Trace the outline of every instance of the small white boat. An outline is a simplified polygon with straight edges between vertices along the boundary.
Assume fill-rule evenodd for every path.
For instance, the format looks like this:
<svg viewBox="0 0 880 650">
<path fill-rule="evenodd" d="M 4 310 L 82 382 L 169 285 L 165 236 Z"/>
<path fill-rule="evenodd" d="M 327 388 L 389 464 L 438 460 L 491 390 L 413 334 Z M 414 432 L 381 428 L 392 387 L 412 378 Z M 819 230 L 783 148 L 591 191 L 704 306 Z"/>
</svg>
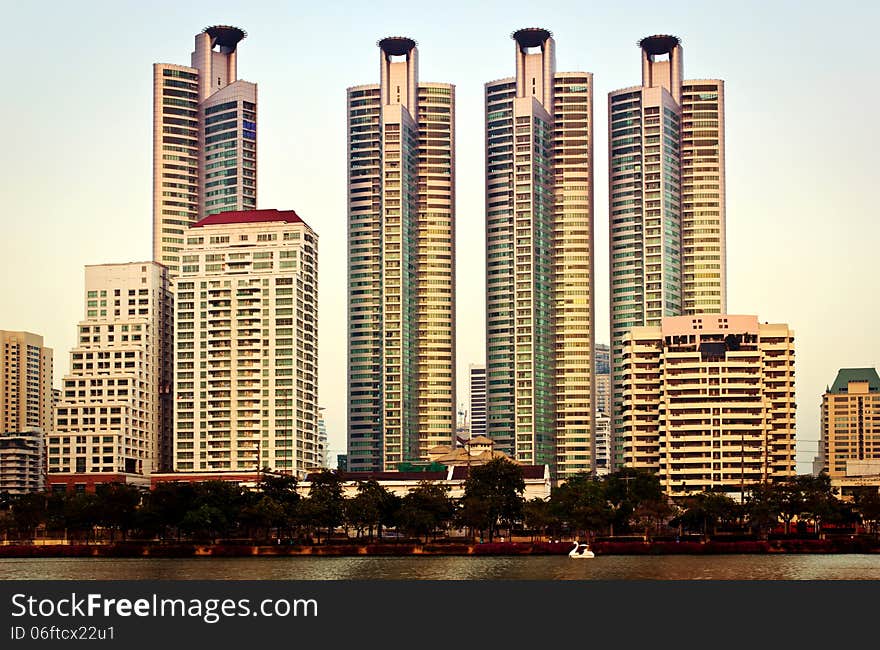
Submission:
<svg viewBox="0 0 880 650">
<path fill-rule="evenodd" d="M 595 554 L 590 550 L 588 544 L 581 544 L 576 541 L 574 543 L 574 548 L 570 552 L 568 557 L 576 559 L 590 558 L 594 558 Z"/>
</svg>

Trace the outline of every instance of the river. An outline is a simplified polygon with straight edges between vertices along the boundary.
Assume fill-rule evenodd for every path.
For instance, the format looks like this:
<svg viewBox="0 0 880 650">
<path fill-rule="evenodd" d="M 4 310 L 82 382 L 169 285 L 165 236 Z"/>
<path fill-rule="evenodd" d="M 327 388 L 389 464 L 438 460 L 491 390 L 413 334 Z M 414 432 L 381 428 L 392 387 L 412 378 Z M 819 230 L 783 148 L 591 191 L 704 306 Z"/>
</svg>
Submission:
<svg viewBox="0 0 880 650">
<path fill-rule="evenodd" d="M 600 556 L 593 559 L 573 560 L 565 556 L 493 557 L 297 557 L 152 559 L 80 558 L 0 559 L 0 580 L 362 580 L 385 579 L 424 580 L 773 580 L 880 580 L 880 555 L 857 555 L 781 554 L 777 555 L 649 556 Z"/>
</svg>

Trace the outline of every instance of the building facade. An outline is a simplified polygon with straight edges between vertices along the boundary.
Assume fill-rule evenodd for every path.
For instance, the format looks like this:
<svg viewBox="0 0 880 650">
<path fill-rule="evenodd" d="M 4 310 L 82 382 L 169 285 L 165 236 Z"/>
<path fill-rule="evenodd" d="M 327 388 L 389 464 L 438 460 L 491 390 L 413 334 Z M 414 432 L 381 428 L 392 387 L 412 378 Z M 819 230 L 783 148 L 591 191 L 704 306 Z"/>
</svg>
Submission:
<svg viewBox="0 0 880 650">
<path fill-rule="evenodd" d="M 724 84 L 723 80 L 683 80 L 683 48 L 676 36 L 658 35 L 641 39 L 642 85 L 609 92 L 609 206 L 613 416 L 616 428 L 614 461 L 621 464 L 624 442 L 620 437 L 623 366 L 622 352 L 625 334 L 634 327 L 659 325 L 662 318 L 690 314 L 718 314 L 726 312 Z"/>
<path fill-rule="evenodd" d="M 469 433 L 469 437 L 486 436 L 486 365 L 471 364 L 469 367 L 469 384 L 470 388 L 469 403 L 469 414 L 470 420 Z"/>
<path fill-rule="evenodd" d="M 228 26 L 212 26 L 196 36 L 190 66 L 156 63 L 153 67 L 153 258 L 164 264 L 173 276 L 180 270 L 180 255 L 186 228 L 208 215 L 229 210 L 256 209 L 256 161 L 257 86 L 237 78 L 237 45 L 247 35 L 243 30 Z"/>
<path fill-rule="evenodd" d="M 486 129 L 487 399 L 487 433 L 505 453 L 524 463 L 547 464 L 555 477 L 562 479 L 577 472 L 592 471 L 594 458 L 593 347 L 594 343 L 593 264 L 592 73 L 555 71 L 555 42 L 549 30 L 534 28 L 514 32 L 516 76 L 485 84 Z"/>
<path fill-rule="evenodd" d="M 317 234 L 293 211 L 255 210 L 227 212 L 206 217 L 187 230 L 176 287 L 175 318 L 175 401 L 174 470 L 181 472 L 216 471 L 232 472 L 270 470 L 300 476 L 320 463 L 317 390 L 318 343 L 317 338 Z"/>
<path fill-rule="evenodd" d="M 697 315 L 663 318 L 660 325 L 633 328 L 624 339 L 623 405 L 624 461 L 627 466 L 656 472 L 665 491 L 672 495 L 690 494 L 712 488 L 740 491 L 751 484 L 795 475 L 795 362 L 794 334 L 786 324 L 760 324 L 755 316 L 721 315 Z"/>
<path fill-rule="evenodd" d="M 610 346 L 603 344 L 596 344 L 595 357 L 595 375 L 594 380 L 596 396 L 596 406 L 597 412 L 600 412 L 610 417 L 611 409 L 611 385 L 610 362 Z"/>
<path fill-rule="evenodd" d="M 70 488 L 87 482 L 115 480 L 148 484 L 150 474 L 168 468 L 170 464 L 173 307 L 167 268 L 155 262 L 122 263 L 85 266 L 84 319 L 78 323 L 76 346 L 70 352 L 70 373 L 64 376 L 61 400 L 54 406 L 54 429 L 48 437 L 49 484 Z"/>
<path fill-rule="evenodd" d="M 29 332 L 0 330 L 0 431 L 17 432 L 40 431 L 46 435 L 52 427 L 52 410 L 53 350 L 44 346 L 43 337 Z"/>
<path fill-rule="evenodd" d="M 0 494 L 18 495 L 28 493 L 43 492 L 47 489 L 46 478 L 45 434 L 37 429 L 26 432 L 12 432 L 0 433 Z"/>
<path fill-rule="evenodd" d="M 850 476 L 854 476 L 873 461 L 873 467 L 868 472 L 875 474 L 880 473 L 880 378 L 875 368 L 845 368 L 839 370 L 834 382 L 822 395 L 821 416 L 820 455 L 822 470 L 835 480 Z"/>
<path fill-rule="evenodd" d="M 456 424 L 455 373 L 454 228 L 455 184 L 455 93 L 451 84 L 419 82 L 418 74 L 418 50 L 412 38 L 394 37 L 379 41 L 380 84 L 349 87 L 347 94 L 348 192 L 348 462 L 350 471 L 377 471 L 395 468 L 398 463 L 423 458 L 428 448 L 451 442 Z"/>
</svg>

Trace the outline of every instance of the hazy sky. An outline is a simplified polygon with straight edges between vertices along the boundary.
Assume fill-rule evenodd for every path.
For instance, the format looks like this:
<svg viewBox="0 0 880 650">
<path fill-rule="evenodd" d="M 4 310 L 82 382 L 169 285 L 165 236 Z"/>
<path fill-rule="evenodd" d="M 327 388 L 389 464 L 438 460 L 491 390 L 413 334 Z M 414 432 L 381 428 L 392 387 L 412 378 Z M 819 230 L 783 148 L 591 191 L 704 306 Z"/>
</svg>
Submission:
<svg viewBox="0 0 880 650">
<path fill-rule="evenodd" d="M 0 162 L 2 197 L 0 240 L 0 328 L 36 331 L 56 353 L 55 386 L 69 370 L 69 353 L 82 311 L 84 264 L 146 260 L 151 256 L 151 63 L 189 63 L 194 35 L 210 24 L 234 24 L 249 32 L 239 49 L 239 77 L 259 84 L 258 207 L 296 210 L 320 235 L 320 401 L 326 412 L 332 454 L 345 449 L 346 198 L 345 87 L 378 81 L 377 39 L 403 34 L 419 41 L 421 81 L 451 82 L 457 86 L 457 272 L 459 403 L 467 400 L 466 365 L 484 359 L 484 313 L 483 82 L 514 75 L 512 31 L 538 25 L 555 33 L 558 70 L 594 72 L 597 341 L 608 341 L 607 92 L 640 83 L 638 38 L 655 33 L 673 33 L 683 40 L 685 78 L 713 77 L 726 80 L 729 313 L 757 314 L 762 321 L 789 323 L 796 331 L 799 471 L 807 471 L 817 448 L 820 395 L 840 367 L 880 366 L 880 308 L 877 297 L 880 214 L 877 208 L 880 92 L 875 44 L 880 4 L 864 2 L 746 2 L 709 4 L 688 2 L 556 2 L 549 9 L 536 2 L 347 3 L 281 2 L 86 2 L 47 4 L 0 1 L 6 29 L 0 45 L 4 90 L 0 110 L 6 127 Z"/>
</svg>

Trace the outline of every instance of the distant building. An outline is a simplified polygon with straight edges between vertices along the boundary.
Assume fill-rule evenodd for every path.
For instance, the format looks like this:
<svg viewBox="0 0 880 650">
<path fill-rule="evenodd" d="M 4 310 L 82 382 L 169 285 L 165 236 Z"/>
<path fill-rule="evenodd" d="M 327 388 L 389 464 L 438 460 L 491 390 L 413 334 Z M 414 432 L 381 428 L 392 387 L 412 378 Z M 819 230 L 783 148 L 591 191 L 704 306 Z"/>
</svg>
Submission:
<svg viewBox="0 0 880 650">
<path fill-rule="evenodd" d="M 301 476 L 320 464 L 317 391 L 318 355 L 317 339 L 318 235 L 293 211 L 265 210 L 228 211 L 206 217 L 187 230 L 176 287 L 175 336 L 175 411 L 174 470 L 181 472 L 227 471 L 236 473 L 264 469 Z"/>
<path fill-rule="evenodd" d="M 665 491 L 672 495 L 685 495 L 714 487 L 737 491 L 741 486 L 795 475 L 795 413 L 794 334 L 786 324 L 760 324 L 755 316 L 704 314 L 664 318 L 658 327 L 635 327 L 624 337 L 622 414 L 625 465 L 656 472 Z"/>
<path fill-rule="evenodd" d="M 348 471 L 348 454 L 337 454 L 337 470 L 342 472 Z"/>
<path fill-rule="evenodd" d="M 179 273 L 186 228 L 208 215 L 229 210 L 247 210 L 256 208 L 257 146 L 257 85 L 237 78 L 238 43 L 247 36 L 244 30 L 229 26 L 211 26 L 197 34 L 189 65 L 155 63 L 153 67 L 153 259 L 164 264 L 173 277 Z"/>
<path fill-rule="evenodd" d="M 471 437 L 482 436 L 486 435 L 486 365 L 471 364 L 469 367 L 470 393 L 470 424 L 469 433 Z"/>
<path fill-rule="evenodd" d="M 46 491 L 46 479 L 45 436 L 38 430 L 18 433 L 12 432 L 0 433 L 0 494 L 5 493 L 12 495 Z"/>
<path fill-rule="evenodd" d="M 460 440 L 460 444 L 455 446 L 442 445 L 434 447 L 428 450 L 428 461 L 446 466 L 459 465 L 481 465 L 489 462 L 494 459 L 501 458 L 520 464 L 507 456 L 504 452 L 494 449 L 495 445 L 494 441 L 484 436 L 473 436 L 467 439 Z"/>
<path fill-rule="evenodd" d="M 833 480 L 854 474 L 859 466 L 864 466 L 872 461 L 878 461 L 869 472 L 876 473 L 880 470 L 880 378 L 875 368 L 840 368 L 834 383 L 823 393 L 821 408 L 820 452 L 823 468 Z"/>
<path fill-rule="evenodd" d="M 122 482 L 148 485 L 150 474 L 170 466 L 172 354 L 172 300 L 167 269 L 156 262 L 119 263 L 85 266 L 84 318 L 77 327 L 77 344 L 70 352 L 70 373 L 64 377 L 61 400 L 55 406 L 55 428 L 48 439 L 48 460 L 49 482 L 53 489 L 92 490 L 99 483 Z"/>
<path fill-rule="evenodd" d="M 319 467 L 325 468 L 328 467 L 328 439 L 326 423 L 323 413 L 325 407 L 319 407 L 318 432 L 318 437 L 317 441 L 318 449 L 317 459 Z"/>
<path fill-rule="evenodd" d="M 28 332 L 0 330 L 0 431 L 19 432 L 40 431 L 46 435 L 52 426 L 52 412 L 53 350 L 44 346 L 42 336 Z"/>
<path fill-rule="evenodd" d="M 595 455 L 596 461 L 595 465 L 596 469 L 595 472 L 596 476 L 603 476 L 609 474 L 611 469 L 611 417 L 605 412 L 597 411 L 596 418 Z"/>
<path fill-rule="evenodd" d="M 347 499 L 356 496 L 360 482 L 372 479 L 396 495 L 403 497 L 416 488 L 424 481 L 439 484 L 449 489 L 447 495 L 453 499 L 461 498 L 464 494 L 465 483 L 469 475 L 471 468 L 465 465 L 450 465 L 447 469 L 439 471 L 369 472 L 350 472 L 340 471 L 340 477 L 343 482 L 343 494 Z M 523 496 L 527 501 L 537 498 L 544 500 L 549 498 L 551 490 L 551 482 L 549 466 L 521 465 L 525 487 Z M 313 476 L 309 475 L 298 486 L 299 493 L 303 496 L 308 496 L 310 492 Z"/>
<path fill-rule="evenodd" d="M 606 344 L 596 344 L 595 349 L 595 375 L 596 411 L 610 416 L 611 413 L 612 401 L 610 363 L 610 346 Z"/>
</svg>

